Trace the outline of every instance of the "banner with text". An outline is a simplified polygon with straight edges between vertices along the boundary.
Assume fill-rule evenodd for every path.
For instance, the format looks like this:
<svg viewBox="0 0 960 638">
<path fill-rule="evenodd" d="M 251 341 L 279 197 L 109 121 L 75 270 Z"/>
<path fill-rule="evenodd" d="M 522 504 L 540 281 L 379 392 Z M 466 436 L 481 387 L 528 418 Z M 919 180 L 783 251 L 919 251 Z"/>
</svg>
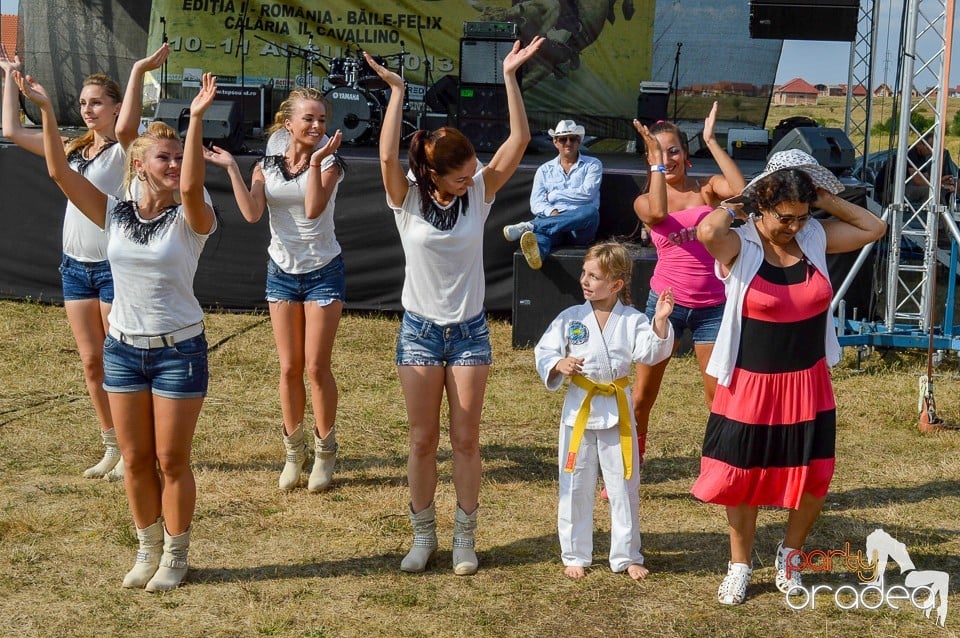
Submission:
<svg viewBox="0 0 960 638">
<path fill-rule="evenodd" d="M 327 90 L 334 86 L 352 86 L 362 92 L 378 91 L 376 81 L 358 60 L 361 49 L 384 59 L 389 67 L 402 71 L 410 86 L 410 100 L 422 100 L 426 91 L 447 75 L 459 80 L 464 23 L 487 22 L 490 29 L 479 29 L 479 37 L 515 25 L 524 44 L 537 34 L 548 38 L 539 55 L 523 69 L 524 98 L 529 113 L 629 120 L 636 116 L 639 83 L 650 78 L 655 3 L 613 0 L 399 0 L 390 4 L 373 0 L 331 0 L 327 2 L 210 0 L 154 0 L 148 50 L 158 48 L 165 32 L 173 50 L 168 63 L 167 84 L 194 83 L 202 72 L 213 72 L 225 80 L 248 85 L 271 84 L 277 92 L 308 83 Z M 497 60 L 470 59 L 471 67 L 498 64 Z"/>
</svg>

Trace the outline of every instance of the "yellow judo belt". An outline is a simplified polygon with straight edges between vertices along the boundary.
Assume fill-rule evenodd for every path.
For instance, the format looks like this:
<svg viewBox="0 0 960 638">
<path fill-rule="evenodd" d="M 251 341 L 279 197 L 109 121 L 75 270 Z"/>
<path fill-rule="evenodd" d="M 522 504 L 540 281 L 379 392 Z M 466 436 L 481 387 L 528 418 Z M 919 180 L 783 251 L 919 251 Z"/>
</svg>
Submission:
<svg viewBox="0 0 960 638">
<path fill-rule="evenodd" d="M 626 377 L 620 378 L 611 383 L 596 383 L 580 375 L 575 375 L 570 378 L 573 384 L 587 392 L 577 413 L 570 442 L 568 454 L 564 468 L 564 472 L 573 472 L 577 455 L 590 413 L 592 398 L 598 394 L 605 396 L 616 395 L 618 408 L 618 422 L 621 451 L 623 459 L 625 479 L 630 479 L 632 475 L 632 433 L 625 388 L 630 380 Z"/>
</svg>

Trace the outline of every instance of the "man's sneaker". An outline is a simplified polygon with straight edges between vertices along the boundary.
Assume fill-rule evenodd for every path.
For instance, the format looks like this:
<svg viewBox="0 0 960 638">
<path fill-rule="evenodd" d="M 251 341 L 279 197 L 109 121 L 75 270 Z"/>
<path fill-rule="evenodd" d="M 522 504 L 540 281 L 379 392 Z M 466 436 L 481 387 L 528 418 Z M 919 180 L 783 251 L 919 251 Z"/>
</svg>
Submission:
<svg viewBox="0 0 960 638">
<path fill-rule="evenodd" d="M 776 573 L 776 585 L 779 590 L 784 593 L 788 593 L 791 589 L 802 587 L 802 581 L 799 567 L 801 560 L 799 551 L 789 548 L 784 548 L 780 542 L 777 548 L 777 552 L 775 561 Z M 788 562 L 790 566 L 788 575 Z"/>
<path fill-rule="evenodd" d="M 503 227 L 503 234 L 506 240 L 511 241 L 517 241 L 521 239 L 523 233 L 528 232 L 533 230 L 533 225 L 529 222 L 520 222 L 520 223 L 509 225 Z"/>
<path fill-rule="evenodd" d="M 520 248 L 530 268 L 537 270 L 542 267 L 542 261 L 536 237 L 533 232 L 528 231 L 523 233 L 520 239 Z"/>
</svg>

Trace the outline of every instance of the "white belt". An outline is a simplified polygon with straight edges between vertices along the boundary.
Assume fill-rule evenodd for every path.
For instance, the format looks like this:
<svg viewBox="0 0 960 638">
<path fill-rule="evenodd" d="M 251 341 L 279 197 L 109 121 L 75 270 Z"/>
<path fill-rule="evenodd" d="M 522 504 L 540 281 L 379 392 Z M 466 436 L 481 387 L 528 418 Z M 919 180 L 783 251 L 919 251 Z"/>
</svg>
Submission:
<svg viewBox="0 0 960 638">
<path fill-rule="evenodd" d="M 122 343 L 141 349 L 152 349 L 170 347 L 181 341 L 201 335 L 205 329 L 202 321 L 163 335 L 151 336 L 129 335 L 121 332 L 112 325 L 109 329 L 109 334 Z"/>
</svg>

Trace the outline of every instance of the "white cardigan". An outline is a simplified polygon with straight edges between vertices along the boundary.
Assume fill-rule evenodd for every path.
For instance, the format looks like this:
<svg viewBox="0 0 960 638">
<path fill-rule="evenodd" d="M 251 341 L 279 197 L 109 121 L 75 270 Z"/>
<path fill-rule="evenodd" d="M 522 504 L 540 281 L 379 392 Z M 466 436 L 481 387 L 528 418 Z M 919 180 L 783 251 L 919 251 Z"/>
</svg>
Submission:
<svg viewBox="0 0 960 638">
<path fill-rule="evenodd" d="M 742 325 L 742 310 L 745 295 L 751 281 L 758 271 L 764 259 L 764 253 L 754 220 L 750 219 L 741 227 L 732 230 L 740 236 L 741 249 L 727 276 L 723 277 L 721 263 L 715 262 L 715 274 L 724 282 L 727 300 L 719 333 L 705 372 L 717 378 L 720 385 L 729 387 L 738 354 Z M 795 237 L 805 257 L 829 280 L 825 254 L 826 238 L 823 228 L 816 219 L 811 219 L 800 230 Z M 841 352 L 832 314 L 826 313 L 825 350 L 827 364 L 832 367 L 840 360 Z"/>
</svg>

